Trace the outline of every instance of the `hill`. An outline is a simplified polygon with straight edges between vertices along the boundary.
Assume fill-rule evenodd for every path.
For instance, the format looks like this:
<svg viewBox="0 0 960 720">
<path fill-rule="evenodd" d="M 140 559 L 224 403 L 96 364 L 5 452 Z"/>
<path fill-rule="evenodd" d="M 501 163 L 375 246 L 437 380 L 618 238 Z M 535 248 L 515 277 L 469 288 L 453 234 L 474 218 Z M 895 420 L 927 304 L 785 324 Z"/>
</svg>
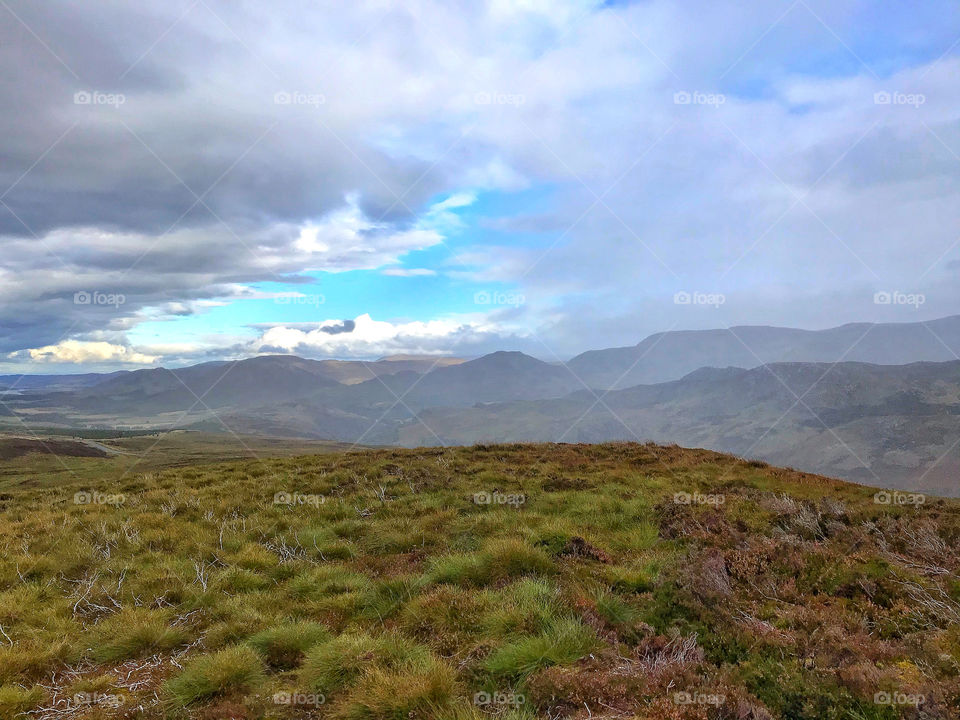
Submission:
<svg viewBox="0 0 960 720">
<path fill-rule="evenodd" d="M 960 361 L 889 366 L 854 363 L 786 363 L 754 368 L 700 369 L 674 382 L 640 386 L 599 395 L 585 390 L 560 399 L 507 403 L 465 409 L 431 408 L 400 428 L 400 443 L 413 446 L 436 442 L 435 432 L 443 444 L 508 441 L 572 441 L 647 440 L 710 448 L 879 486 L 885 485 L 951 496 L 960 495 Z"/>
<path fill-rule="evenodd" d="M 173 719 L 416 718 L 586 718 L 798 720 L 922 718 L 948 720 L 960 710 L 960 507 L 954 502 L 875 490 L 701 450 L 622 443 L 599 445 L 503 445 L 453 449 L 381 450 L 175 467 L 137 475 L 108 469 L 124 459 L 70 458 L 73 468 L 95 463 L 98 473 L 69 482 L 6 487 L 0 500 L 0 716 Z"/>
<path fill-rule="evenodd" d="M 238 361 L 213 362 L 172 370 L 162 368 L 134 371 L 115 376 L 72 394 L 57 396 L 55 401 L 95 413 L 126 412 L 145 416 L 166 412 L 186 412 L 192 408 L 215 407 L 246 407 L 298 397 L 315 392 L 319 388 L 338 385 L 337 381 L 327 377 L 320 362 L 292 356 L 261 356 Z"/>
<path fill-rule="evenodd" d="M 741 326 L 728 329 L 665 332 L 649 336 L 635 346 L 584 352 L 568 361 L 569 368 L 589 386 L 597 389 L 624 388 L 640 384 L 658 383 L 678 379 L 701 367 L 730 367 L 751 368 L 766 364 L 786 362 L 820 362 L 831 363 L 846 361 L 893 365 L 925 361 L 938 362 L 956 360 L 960 355 L 960 315 L 925 322 L 905 323 L 856 323 L 818 331 L 762 326 Z"/>
</svg>

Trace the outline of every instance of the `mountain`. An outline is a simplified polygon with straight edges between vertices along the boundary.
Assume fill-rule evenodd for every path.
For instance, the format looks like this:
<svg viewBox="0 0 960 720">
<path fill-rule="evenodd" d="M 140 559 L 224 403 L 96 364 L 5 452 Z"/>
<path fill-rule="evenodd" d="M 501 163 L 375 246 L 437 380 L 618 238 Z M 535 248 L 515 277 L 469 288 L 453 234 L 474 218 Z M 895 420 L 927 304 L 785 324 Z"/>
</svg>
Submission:
<svg viewBox="0 0 960 720">
<path fill-rule="evenodd" d="M 444 444 L 540 441 L 596 442 L 614 440 L 668 442 L 723 451 L 878 486 L 899 487 L 952 496 L 960 496 L 960 361 L 889 366 L 856 363 L 784 363 L 752 368 L 700 369 L 675 382 L 639 386 L 599 396 L 584 390 L 559 399 L 504 403 L 464 409 L 431 408 L 399 428 L 400 445 L 436 444 L 435 433 Z"/>
<path fill-rule="evenodd" d="M 99 412 L 130 412 L 140 415 L 168 412 L 183 412 L 192 407 L 249 407 L 303 396 L 339 383 L 326 376 L 320 362 L 292 356 L 262 356 L 238 361 L 212 362 L 175 370 L 161 368 L 133 371 L 107 379 L 95 385 L 56 399 L 76 408 Z"/>
<path fill-rule="evenodd" d="M 490 403 L 560 397 L 584 386 L 564 367 L 549 364 L 519 352 L 496 352 L 474 360 L 435 369 L 425 374 L 402 372 L 352 385 L 320 388 L 309 396 L 226 414 L 220 413 L 193 426 L 197 429 L 216 430 L 225 424 L 234 431 L 356 441 L 360 435 L 367 444 L 391 444 L 397 442 L 400 424 L 425 408 L 437 406 L 466 408 Z"/>
<path fill-rule="evenodd" d="M 760 327 L 655 334 L 633 348 L 617 348 L 582 354 L 565 365 L 548 363 L 519 352 L 496 352 L 471 360 L 409 356 L 391 357 L 369 362 L 302 359 L 294 356 L 267 356 L 174 369 L 139 370 L 77 380 L 78 388 L 52 380 L 50 386 L 4 394 L 0 414 L 4 425 L 26 422 L 37 426 L 142 429 L 178 427 L 381 445 L 432 445 L 483 442 L 649 440 L 710 448 L 870 484 L 922 489 L 938 494 L 959 495 L 960 379 L 952 348 L 960 349 L 960 316 L 924 323 L 848 325 L 823 331 Z M 614 383 L 616 389 L 599 395 L 589 390 Z M 937 361 L 907 362 L 930 355 Z"/>
<path fill-rule="evenodd" d="M 641 384 L 658 383 L 677 379 L 701 367 L 734 367 L 751 368 L 766 364 L 784 362 L 828 362 L 851 361 L 887 365 L 895 365 L 922 361 L 941 362 L 960 358 L 960 315 L 930 321 L 910 323 L 853 324 L 817 331 L 761 326 L 740 326 L 727 329 L 692 331 L 673 331 L 651 335 L 635 346 L 589 351 L 572 358 L 566 365 L 589 386 L 598 389 L 619 389 Z"/>
<path fill-rule="evenodd" d="M 436 368 L 459 364 L 464 362 L 462 358 L 407 355 L 387 356 L 375 361 L 357 361 L 327 360 L 319 361 L 325 376 L 343 384 L 354 384 L 380 377 L 403 372 L 426 373 Z"/>
<path fill-rule="evenodd" d="M 91 373 L 60 375 L 0 375 L 0 389 L 7 389 L 11 388 L 15 391 L 36 390 L 66 390 L 92 386 L 107 379 L 123 375 L 129 371 L 120 371 L 111 373 Z"/>
</svg>

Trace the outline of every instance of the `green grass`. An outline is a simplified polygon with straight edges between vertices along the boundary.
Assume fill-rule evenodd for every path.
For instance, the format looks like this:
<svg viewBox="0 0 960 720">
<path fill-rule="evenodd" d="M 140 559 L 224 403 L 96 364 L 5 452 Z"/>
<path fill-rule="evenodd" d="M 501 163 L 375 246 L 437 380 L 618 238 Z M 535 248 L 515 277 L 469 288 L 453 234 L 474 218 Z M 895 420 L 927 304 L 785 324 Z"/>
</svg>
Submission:
<svg viewBox="0 0 960 720">
<path fill-rule="evenodd" d="M 331 638 L 328 628 L 316 623 L 302 622 L 300 623 L 289 623 L 272 627 L 257 633 L 248 639 L 249 645 L 255 649 L 269 666 L 280 669 L 289 669 L 298 667 L 305 653 L 312 647 Z"/>
<path fill-rule="evenodd" d="M 511 679 L 524 678 L 539 669 L 556 665 L 568 665 L 577 661 L 597 646 L 595 636 L 592 630 L 574 619 L 563 619 L 555 622 L 540 635 L 524 637 L 498 648 L 485 662 L 485 667 L 494 677 Z"/>
<path fill-rule="evenodd" d="M 252 649 L 244 647 L 231 647 L 212 654 L 198 656 L 184 666 L 182 671 L 166 683 L 165 690 L 172 704 L 179 707 L 185 707 L 199 700 L 205 699 L 231 692 L 251 691 L 257 689 L 265 678 L 263 665 L 259 657 Z"/>
<path fill-rule="evenodd" d="M 957 502 L 931 499 L 921 508 L 875 505 L 874 490 L 695 450 L 623 443 L 600 445 L 506 445 L 456 449 L 377 450 L 214 463 L 213 447 L 197 438 L 161 447 L 162 458 L 131 473 L 131 458 L 66 458 L 70 471 L 46 465 L 52 458 L 24 457 L 21 476 L 7 466 L 0 508 L 0 718 L 39 709 L 75 692 L 121 694 L 125 710 L 92 707 L 82 720 L 112 720 L 137 707 L 138 720 L 291 720 L 310 717 L 528 720 L 545 716 L 692 717 L 705 708 L 674 705 L 674 692 L 716 693 L 727 697 L 716 716 L 736 717 L 744 708 L 791 720 L 888 720 L 902 709 L 876 706 L 873 694 L 885 690 L 926 695 L 929 718 L 950 718 L 960 706 L 960 513 Z M 323 706 L 306 708 L 274 704 L 275 692 L 322 694 Z M 74 492 L 124 493 L 123 505 L 73 504 Z M 717 507 L 675 504 L 679 492 L 725 495 Z M 474 504 L 476 492 L 525 496 L 517 506 Z M 274 492 L 324 496 L 323 504 L 274 505 Z M 132 437 L 117 442 L 139 449 L 156 438 Z"/>
</svg>

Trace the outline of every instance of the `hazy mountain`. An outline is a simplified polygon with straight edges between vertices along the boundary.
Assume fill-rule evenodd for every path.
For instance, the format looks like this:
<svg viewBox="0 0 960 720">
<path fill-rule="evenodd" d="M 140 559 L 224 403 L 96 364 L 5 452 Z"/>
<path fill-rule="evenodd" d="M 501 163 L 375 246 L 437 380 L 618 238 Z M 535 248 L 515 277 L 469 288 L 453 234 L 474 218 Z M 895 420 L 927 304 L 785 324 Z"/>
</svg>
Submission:
<svg viewBox="0 0 960 720">
<path fill-rule="evenodd" d="M 325 376 L 343 384 L 355 384 L 379 377 L 403 372 L 426 373 L 436 368 L 459 364 L 464 362 L 462 358 L 404 355 L 385 357 L 375 361 L 359 361 L 327 360 L 319 361 Z"/>
<path fill-rule="evenodd" d="M 636 346 L 579 355 L 566 366 L 547 363 L 519 352 L 496 352 L 467 362 L 453 358 L 397 357 L 368 362 L 318 361 L 289 356 L 263 356 L 239 361 L 208 363 L 175 370 L 155 369 L 110 374 L 91 386 L 89 375 L 75 381 L 82 386 L 65 390 L 62 380 L 4 397 L 4 413 L 47 425 L 143 428 L 174 426 L 375 444 L 435 445 L 496 441 L 564 441 L 649 440 L 715 449 L 877 485 L 919 488 L 943 494 L 959 494 L 960 361 L 952 357 L 951 348 L 960 349 L 959 316 L 926 323 L 844 326 L 819 332 L 763 327 L 668 333 L 652 336 Z M 599 397 L 585 388 L 581 378 L 598 389 L 620 377 L 617 389 Z M 799 357 L 815 361 L 759 363 L 760 359 Z M 927 355 L 951 361 L 897 364 Z M 639 378 L 682 375 L 669 381 L 638 383 Z M 853 362 L 856 357 L 872 357 L 875 363 Z"/>
<path fill-rule="evenodd" d="M 960 495 L 960 361 L 893 366 L 843 363 L 834 366 L 817 363 L 774 364 L 752 369 L 700 369 L 677 381 L 613 391 L 603 397 L 584 390 L 560 399 L 498 404 L 466 409 L 434 408 L 420 413 L 418 419 L 403 424 L 398 433 L 401 445 L 436 444 L 435 432 L 445 444 L 468 444 L 477 442 L 647 440 L 720 450 L 875 485 L 914 488 L 938 494 Z"/>
<path fill-rule="evenodd" d="M 192 407 L 249 407 L 303 396 L 326 386 L 339 384 L 325 375 L 320 362 L 291 356 L 262 356 L 239 361 L 213 362 L 172 370 L 162 368 L 133 371 L 107 379 L 95 385 L 56 399 L 73 407 L 99 412 L 130 412 L 141 415 L 163 412 L 182 412 Z"/>
<path fill-rule="evenodd" d="M 310 395 L 230 414 L 221 413 L 196 427 L 213 430 L 225 423 L 235 431 L 283 434 L 305 437 L 322 437 L 353 441 L 362 433 L 366 443 L 397 443 L 400 423 L 422 409 L 435 406 L 452 407 L 468 407 L 479 404 L 560 397 L 583 385 L 564 367 L 549 364 L 519 352 L 496 352 L 474 360 L 435 369 L 425 374 L 402 372 L 352 385 L 321 388 Z"/>
<path fill-rule="evenodd" d="M 892 365 L 923 361 L 942 362 L 960 358 L 960 315 L 925 322 L 872 324 L 859 323 L 818 331 L 762 326 L 744 326 L 725 329 L 694 331 L 673 331 L 651 335 L 635 346 L 589 351 L 575 357 L 567 363 L 568 367 L 590 387 L 602 389 L 628 387 L 643 383 L 656 383 L 677 379 L 701 367 L 733 367 L 751 368 L 775 362 L 827 362 L 850 361 Z"/>
<path fill-rule="evenodd" d="M 119 371 L 111 373 L 91 373 L 60 375 L 0 375 L 0 389 L 12 388 L 16 391 L 40 389 L 45 390 L 67 390 L 91 386 L 110 378 L 126 374 L 128 371 Z"/>
</svg>

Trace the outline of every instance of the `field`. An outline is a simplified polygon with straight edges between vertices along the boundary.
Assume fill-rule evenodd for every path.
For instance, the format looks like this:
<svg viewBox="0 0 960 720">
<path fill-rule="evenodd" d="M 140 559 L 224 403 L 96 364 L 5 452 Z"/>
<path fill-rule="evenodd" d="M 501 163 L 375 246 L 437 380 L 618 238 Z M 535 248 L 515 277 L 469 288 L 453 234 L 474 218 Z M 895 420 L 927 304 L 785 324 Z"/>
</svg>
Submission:
<svg viewBox="0 0 960 720">
<path fill-rule="evenodd" d="M 960 506 L 954 501 L 893 494 L 706 451 L 626 443 L 595 445 L 503 445 L 408 450 L 316 448 L 307 456 L 281 441 L 247 450 L 191 435 L 102 441 L 123 452 L 101 457 L 23 456 L 0 461 L 0 717 L 237 720 L 315 718 L 535 719 L 568 718 L 871 720 L 960 717 Z M 141 455 L 159 439 L 158 453 Z"/>
</svg>

